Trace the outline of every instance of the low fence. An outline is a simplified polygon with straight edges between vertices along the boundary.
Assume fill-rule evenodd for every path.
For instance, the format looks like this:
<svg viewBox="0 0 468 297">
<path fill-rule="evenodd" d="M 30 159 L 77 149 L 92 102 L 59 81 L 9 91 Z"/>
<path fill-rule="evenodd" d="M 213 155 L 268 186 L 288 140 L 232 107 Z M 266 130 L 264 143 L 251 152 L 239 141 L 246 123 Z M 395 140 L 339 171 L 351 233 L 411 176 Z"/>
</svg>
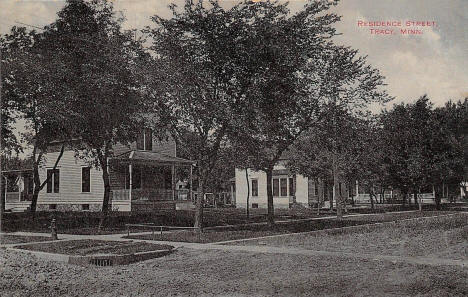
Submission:
<svg viewBox="0 0 468 297">
<path fill-rule="evenodd" d="M 127 236 L 130 236 L 131 230 L 131 228 L 144 229 L 150 229 L 152 233 L 153 237 L 155 234 L 155 232 L 159 232 L 161 236 L 163 233 L 163 231 L 176 230 L 190 230 L 199 231 L 202 229 L 198 227 L 173 226 L 161 225 L 157 225 L 151 224 L 147 223 L 149 224 L 126 224 Z M 200 236 L 201 232 L 197 232 Z"/>
</svg>

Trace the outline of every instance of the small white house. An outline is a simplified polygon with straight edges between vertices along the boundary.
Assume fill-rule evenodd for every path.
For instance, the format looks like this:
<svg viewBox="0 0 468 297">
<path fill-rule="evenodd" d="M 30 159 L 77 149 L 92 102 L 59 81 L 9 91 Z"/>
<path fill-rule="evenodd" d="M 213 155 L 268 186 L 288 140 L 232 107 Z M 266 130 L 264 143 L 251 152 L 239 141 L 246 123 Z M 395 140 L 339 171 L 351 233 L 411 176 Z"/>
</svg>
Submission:
<svg viewBox="0 0 468 297">
<path fill-rule="evenodd" d="M 273 169 L 272 188 L 274 203 L 274 208 L 288 208 L 293 204 L 299 204 L 308 207 L 309 203 L 309 182 L 308 178 L 297 174 L 291 174 L 285 166 L 286 158 L 282 158 Z M 248 186 L 250 189 L 249 208 L 267 208 L 267 182 L 266 173 L 262 171 L 255 171 L 251 169 L 247 169 L 247 178 L 245 169 L 235 169 L 236 208 L 247 208 L 247 200 Z M 312 195 L 316 191 L 312 188 Z M 312 187 L 315 185 L 310 183 Z"/>
</svg>

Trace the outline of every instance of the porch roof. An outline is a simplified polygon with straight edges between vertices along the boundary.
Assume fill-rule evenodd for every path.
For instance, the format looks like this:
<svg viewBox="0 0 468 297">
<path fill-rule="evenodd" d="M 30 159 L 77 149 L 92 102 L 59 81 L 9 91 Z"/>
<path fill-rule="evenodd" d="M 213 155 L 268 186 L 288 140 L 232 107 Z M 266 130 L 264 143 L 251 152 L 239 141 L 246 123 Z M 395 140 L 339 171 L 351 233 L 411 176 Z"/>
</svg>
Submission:
<svg viewBox="0 0 468 297">
<path fill-rule="evenodd" d="M 141 151 L 133 150 L 120 155 L 113 158 L 114 160 L 118 160 L 119 162 L 130 163 L 145 163 L 162 164 L 179 164 L 190 165 L 195 163 L 194 161 L 172 156 L 158 152 L 152 151 Z"/>
</svg>

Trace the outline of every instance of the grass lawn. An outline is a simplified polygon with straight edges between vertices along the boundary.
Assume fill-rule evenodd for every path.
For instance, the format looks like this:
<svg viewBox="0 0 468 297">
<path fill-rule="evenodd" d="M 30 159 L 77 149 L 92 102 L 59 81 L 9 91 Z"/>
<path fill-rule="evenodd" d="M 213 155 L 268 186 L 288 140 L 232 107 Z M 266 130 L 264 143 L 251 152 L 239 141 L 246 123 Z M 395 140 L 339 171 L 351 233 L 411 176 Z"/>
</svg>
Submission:
<svg viewBox="0 0 468 297">
<path fill-rule="evenodd" d="M 282 237 L 269 238 L 249 241 L 234 244 L 277 246 L 275 247 L 290 247 L 328 251 L 405 256 L 423 256 L 453 259 L 468 259 L 468 215 L 461 214 L 454 217 L 447 217 L 428 222 L 399 222 L 391 227 L 387 225 L 377 229 L 353 231 L 344 233 L 318 234 L 300 234 Z"/>
<path fill-rule="evenodd" d="M 37 232 L 49 232 L 49 228 L 52 218 L 56 218 L 57 228 L 59 233 L 73 234 L 96 234 L 101 216 L 100 212 L 55 212 L 45 211 L 43 212 L 38 212 L 34 215 L 28 212 L 20 213 L 5 213 L 2 229 L 6 232 L 24 231 Z M 100 234 L 108 234 L 125 232 L 125 224 L 131 224 L 152 223 L 156 225 L 177 226 L 193 226 L 194 220 L 194 211 L 178 210 L 163 210 L 156 212 L 146 212 L 140 213 L 132 212 L 128 213 L 116 212 L 111 212 L 105 221 Z M 231 208 L 222 208 L 218 209 L 204 209 L 204 225 L 207 227 L 251 223 L 266 222 L 266 209 L 251 209 L 251 215 L 248 219 L 245 213 L 245 209 Z M 276 220 L 285 220 L 311 218 L 337 215 L 329 210 L 322 210 L 320 216 L 316 214 L 316 210 L 304 208 L 305 209 L 279 209 L 275 210 L 275 214 Z M 380 212 L 387 210 L 403 210 L 414 209 L 414 206 L 410 207 L 403 207 L 399 205 L 394 205 L 389 207 L 379 208 L 375 211 Z M 359 209 L 355 210 L 350 210 L 350 213 L 361 212 L 370 212 L 370 209 Z M 435 207 L 432 206 L 425 206 L 426 211 Z"/>
<path fill-rule="evenodd" d="M 4 234 L 0 235 L 0 244 L 13 244 L 20 243 L 37 242 L 48 241 L 53 240 L 49 237 L 39 236 L 27 236 L 17 235 Z"/>
<path fill-rule="evenodd" d="M 208 228 L 199 236 L 196 232 L 190 231 L 176 231 L 161 234 L 155 231 L 155 234 L 131 235 L 125 238 L 167 241 L 192 242 L 206 243 L 259 237 L 281 234 L 303 232 L 366 224 L 372 223 L 394 221 L 413 218 L 434 216 L 450 214 L 455 212 L 428 211 L 427 212 L 386 213 L 354 217 L 349 217 L 340 221 L 335 219 L 328 219 L 309 221 L 303 221 L 278 224 L 272 228 L 267 225 L 241 226 L 235 226 L 227 228 L 220 228 L 212 229 Z M 141 229 L 138 231 L 148 231 L 151 229 Z"/>
<path fill-rule="evenodd" d="M 82 267 L 60 263 L 44 261 L 22 253 L 0 250 L 0 292 L 5 296 L 282 296 L 349 296 L 380 296 L 459 297 L 468 295 L 468 270 L 456 267 L 437 267 L 368 260 L 347 259 L 338 257 L 307 257 L 295 255 L 277 255 L 257 253 L 181 249 L 177 252 L 162 258 L 154 259 L 125 266 L 101 267 Z"/>
<path fill-rule="evenodd" d="M 141 242 L 108 241 L 96 240 L 74 240 L 70 241 L 58 241 L 20 246 L 15 247 L 28 250 L 62 254 L 83 256 L 97 254 L 115 254 L 119 255 L 150 251 L 172 249 L 173 247 L 168 245 L 164 245 Z"/>
</svg>

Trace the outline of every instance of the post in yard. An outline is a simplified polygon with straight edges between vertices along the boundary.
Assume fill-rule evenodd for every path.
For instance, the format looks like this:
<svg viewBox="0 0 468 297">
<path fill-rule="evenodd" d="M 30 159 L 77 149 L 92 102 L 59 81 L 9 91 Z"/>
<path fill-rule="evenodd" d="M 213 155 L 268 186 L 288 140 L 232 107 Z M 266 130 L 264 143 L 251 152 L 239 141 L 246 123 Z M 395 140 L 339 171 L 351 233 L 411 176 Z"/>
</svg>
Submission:
<svg viewBox="0 0 468 297">
<path fill-rule="evenodd" d="M 51 236 L 52 240 L 58 240 L 57 231 L 56 219 L 54 217 L 51 222 L 50 228 L 51 232 Z"/>
</svg>

